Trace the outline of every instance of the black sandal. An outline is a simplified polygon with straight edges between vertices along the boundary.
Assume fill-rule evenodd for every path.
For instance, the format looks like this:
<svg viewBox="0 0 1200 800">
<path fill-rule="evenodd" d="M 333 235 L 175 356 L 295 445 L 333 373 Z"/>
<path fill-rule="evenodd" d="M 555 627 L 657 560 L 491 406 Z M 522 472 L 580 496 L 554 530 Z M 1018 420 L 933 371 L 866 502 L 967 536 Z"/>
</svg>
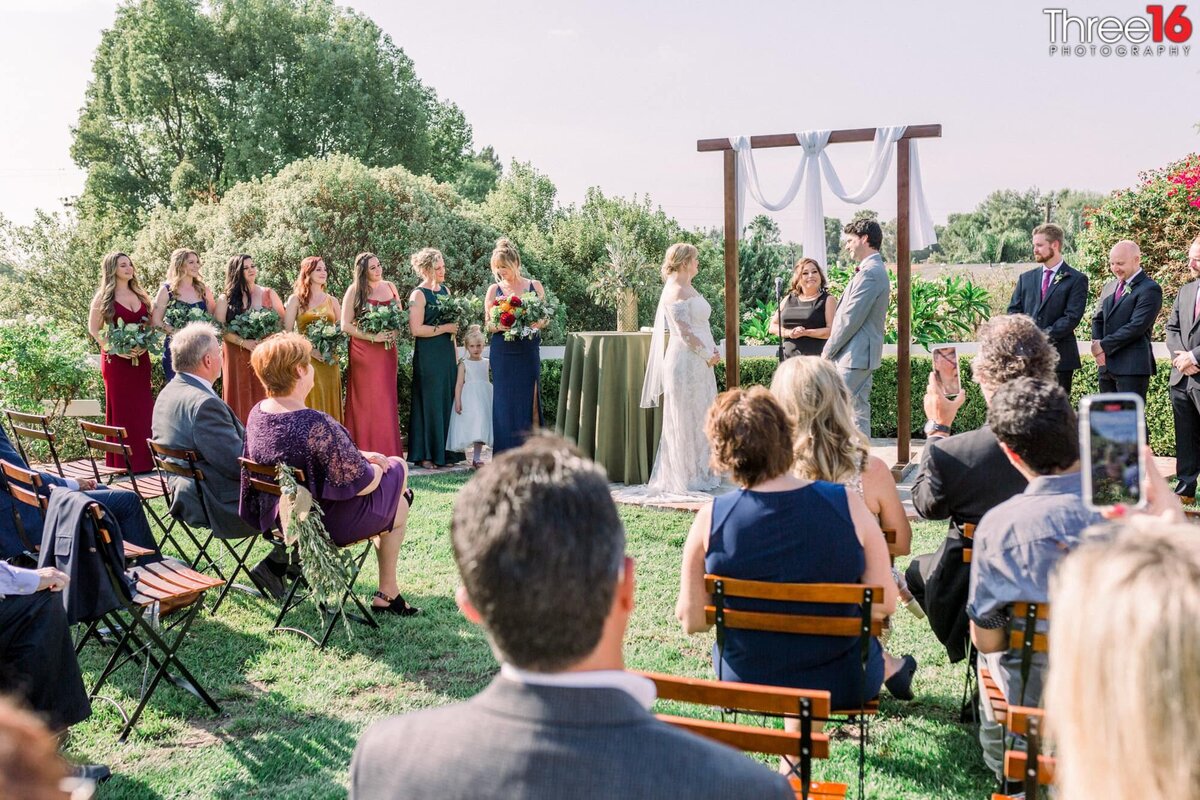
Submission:
<svg viewBox="0 0 1200 800">
<path fill-rule="evenodd" d="M 409 605 L 402 596 L 398 594 L 394 598 L 390 598 L 380 591 L 376 591 L 373 597 L 383 600 L 388 601 L 389 605 L 385 606 L 376 606 L 372 604 L 371 608 L 374 613 L 388 613 L 406 617 L 421 614 L 421 609 L 417 607 Z"/>
<path fill-rule="evenodd" d="M 411 509 L 415 499 L 415 495 L 413 489 L 410 487 L 403 492 L 402 496 L 407 503 Z"/>
</svg>

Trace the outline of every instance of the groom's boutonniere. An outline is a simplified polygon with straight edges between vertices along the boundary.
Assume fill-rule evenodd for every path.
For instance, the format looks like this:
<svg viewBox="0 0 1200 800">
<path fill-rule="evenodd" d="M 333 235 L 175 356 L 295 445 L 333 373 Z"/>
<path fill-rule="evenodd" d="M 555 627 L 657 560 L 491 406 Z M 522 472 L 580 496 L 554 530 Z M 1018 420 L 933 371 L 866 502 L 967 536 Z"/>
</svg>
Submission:
<svg viewBox="0 0 1200 800">
<path fill-rule="evenodd" d="M 1065 278 L 1066 274 L 1060 271 L 1055 277 L 1052 284 L 1056 285 L 1062 282 Z"/>
</svg>

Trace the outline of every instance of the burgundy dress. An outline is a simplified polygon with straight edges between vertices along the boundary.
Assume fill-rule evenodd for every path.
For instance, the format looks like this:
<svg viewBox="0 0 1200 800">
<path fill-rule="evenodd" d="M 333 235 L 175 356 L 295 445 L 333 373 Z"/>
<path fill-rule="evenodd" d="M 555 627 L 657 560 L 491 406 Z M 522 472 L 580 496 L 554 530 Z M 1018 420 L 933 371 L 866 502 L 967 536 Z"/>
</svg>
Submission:
<svg viewBox="0 0 1200 800">
<path fill-rule="evenodd" d="M 147 472 L 154 468 L 146 440 L 152 437 L 151 424 L 154 402 L 151 385 L 151 360 L 149 354 L 143 354 L 135 367 L 130 359 L 104 353 L 101 358 L 101 369 L 106 399 L 105 424 L 125 428 L 132 453 L 131 461 L 134 472 Z M 128 324 L 148 323 L 149 311 L 143 302 L 135 312 L 114 301 L 114 320 L 121 320 Z M 107 466 L 121 468 L 126 466 L 123 456 L 111 453 L 106 455 L 105 462 Z"/>
<path fill-rule="evenodd" d="M 311 409 L 282 413 L 264 413 L 258 404 L 250 412 L 246 428 L 244 456 L 263 465 L 283 463 L 304 470 L 307 488 L 322 509 L 324 525 L 332 540 L 339 546 L 345 546 L 391 529 L 401 495 L 406 469 L 402 461 L 394 459 L 375 490 L 365 496 L 357 496 L 373 480 L 373 469 L 357 448 L 345 428 L 323 412 Z M 243 471 L 239 514 L 248 524 L 265 531 L 272 525 L 277 513 L 278 499 L 251 489 Z"/>
<path fill-rule="evenodd" d="M 397 382 L 398 364 L 396 346 L 386 347 L 382 344 L 351 337 L 349 343 L 348 374 L 344 417 L 346 427 L 359 449 L 388 456 L 404 456 L 399 428 Z M 367 300 L 372 306 L 381 306 L 393 301 Z"/>
</svg>

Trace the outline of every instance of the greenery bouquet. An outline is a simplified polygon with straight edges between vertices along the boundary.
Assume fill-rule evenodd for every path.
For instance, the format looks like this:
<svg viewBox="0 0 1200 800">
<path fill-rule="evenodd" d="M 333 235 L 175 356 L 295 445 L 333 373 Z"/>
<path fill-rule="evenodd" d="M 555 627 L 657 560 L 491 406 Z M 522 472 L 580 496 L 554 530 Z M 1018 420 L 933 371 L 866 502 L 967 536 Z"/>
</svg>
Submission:
<svg viewBox="0 0 1200 800">
<path fill-rule="evenodd" d="M 139 366 L 139 356 L 143 353 L 161 353 L 165 337 L 161 330 L 150 328 L 146 317 L 138 323 L 127 323 L 119 318 L 101 333 L 109 353 L 120 356 L 131 356 L 131 361 L 134 367 Z"/>
<path fill-rule="evenodd" d="M 439 300 L 440 318 L 443 323 L 454 323 L 458 325 L 460 338 L 471 324 L 480 324 L 483 319 L 483 301 L 479 296 L 463 295 L 461 296 L 450 296 Z"/>
<path fill-rule="evenodd" d="M 359 316 L 357 322 L 358 328 L 365 333 L 377 334 L 386 333 L 400 333 L 408 324 L 408 313 L 402 310 L 398 302 L 393 301 L 385 305 L 370 307 Z M 384 341 L 385 348 L 390 349 L 393 342 L 389 339 Z"/>
<path fill-rule="evenodd" d="M 542 299 L 534 292 L 527 292 L 521 295 L 512 295 L 500 299 L 491 309 L 490 322 L 492 326 L 503 332 L 506 342 L 521 339 L 531 339 L 538 335 L 540 329 L 532 326 L 538 323 L 546 323 L 553 317 L 557 310 L 555 306 Z"/>
<path fill-rule="evenodd" d="M 249 310 L 238 315 L 227 324 L 228 330 L 245 340 L 261 341 L 269 336 L 282 330 L 282 322 L 278 313 L 269 307 Z"/>
<path fill-rule="evenodd" d="M 337 362 L 347 342 L 347 337 L 336 323 L 318 320 L 311 323 L 305 328 L 305 335 L 322 361 L 328 364 L 333 364 Z"/>
<path fill-rule="evenodd" d="M 172 332 L 177 331 L 193 322 L 205 322 L 220 327 L 214 318 L 203 309 L 179 303 L 173 301 L 168 306 L 164 314 L 164 322 Z"/>
</svg>

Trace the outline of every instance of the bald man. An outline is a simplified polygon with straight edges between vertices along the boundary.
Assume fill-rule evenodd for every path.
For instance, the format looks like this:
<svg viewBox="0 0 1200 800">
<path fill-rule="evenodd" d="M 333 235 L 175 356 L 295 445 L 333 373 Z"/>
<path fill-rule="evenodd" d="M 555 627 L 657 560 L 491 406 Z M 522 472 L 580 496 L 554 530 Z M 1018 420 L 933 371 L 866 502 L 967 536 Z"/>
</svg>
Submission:
<svg viewBox="0 0 1200 800">
<path fill-rule="evenodd" d="M 1092 352 L 1098 366 L 1100 392 L 1135 392 L 1145 399 L 1155 365 L 1151 344 L 1151 331 L 1162 306 L 1162 288 L 1142 270 L 1140 249 L 1136 243 L 1124 239 L 1110 250 L 1110 269 L 1114 276 L 1102 289 L 1098 308 L 1092 319 Z"/>
<path fill-rule="evenodd" d="M 1189 497 L 1195 497 L 1200 467 L 1200 235 L 1191 242 L 1187 255 L 1191 280 L 1180 288 L 1166 324 L 1166 340 L 1172 360 L 1172 370 L 1170 376 L 1170 395 L 1174 419 L 1178 483 L 1175 493 Z"/>
</svg>

